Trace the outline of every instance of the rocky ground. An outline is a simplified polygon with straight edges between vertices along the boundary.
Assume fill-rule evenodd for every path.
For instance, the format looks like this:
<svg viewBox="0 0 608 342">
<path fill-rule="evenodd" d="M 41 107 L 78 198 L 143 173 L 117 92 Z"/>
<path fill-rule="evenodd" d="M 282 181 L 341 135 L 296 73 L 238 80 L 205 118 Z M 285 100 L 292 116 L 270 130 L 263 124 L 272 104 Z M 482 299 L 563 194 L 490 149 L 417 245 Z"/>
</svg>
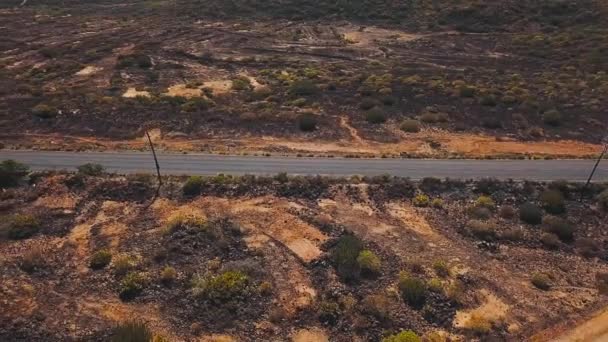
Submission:
<svg viewBox="0 0 608 342">
<path fill-rule="evenodd" d="M 147 175 L 128 176 L 106 175 L 89 166 L 76 174 L 56 173 L 33 174 L 0 192 L 0 280 L 0 339 L 37 341 L 104 340 L 116 335 L 115 325 L 134 320 L 143 322 L 160 338 L 171 341 L 289 340 L 300 341 L 377 341 L 406 329 L 431 341 L 513 341 L 535 336 L 540 340 L 552 340 L 567 322 L 573 323 L 605 306 L 608 283 L 608 219 L 608 195 L 605 185 L 596 184 L 583 192 L 580 184 L 441 180 L 428 178 L 420 182 L 384 177 L 361 179 L 292 178 L 281 175 L 271 178 L 250 177 L 166 178 L 159 197 L 154 200 L 155 180 Z"/>
</svg>

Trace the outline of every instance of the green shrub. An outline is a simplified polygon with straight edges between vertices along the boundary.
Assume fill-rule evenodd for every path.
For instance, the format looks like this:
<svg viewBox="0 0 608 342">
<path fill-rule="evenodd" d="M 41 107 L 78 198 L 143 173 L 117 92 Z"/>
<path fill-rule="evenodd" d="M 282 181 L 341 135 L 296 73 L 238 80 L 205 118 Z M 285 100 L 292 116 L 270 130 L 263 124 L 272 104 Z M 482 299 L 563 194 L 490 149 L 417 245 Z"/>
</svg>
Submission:
<svg viewBox="0 0 608 342">
<path fill-rule="evenodd" d="M 531 281 L 531 283 L 536 287 L 539 289 L 544 290 L 549 290 L 551 286 L 550 283 L 550 279 L 544 274 L 540 273 L 536 273 L 532 276 Z"/>
<path fill-rule="evenodd" d="M 364 110 L 369 110 L 373 108 L 378 104 L 376 100 L 372 98 L 368 97 L 364 97 L 359 105 L 360 108 Z"/>
<path fill-rule="evenodd" d="M 438 278 L 433 278 L 427 282 L 427 287 L 429 291 L 437 293 L 441 293 L 443 290 L 443 285 L 440 279 Z"/>
<path fill-rule="evenodd" d="M 357 278 L 360 271 L 359 264 L 356 260 L 363 249 L 363 245 L 360 239 L 351 234 L 344 234 L 338 241 L 335 247 L 333 248 L 331 257 L 337 272 L 339 276 L 345 280 L 351 280 Z"/>
<path fill-rule="evenodd" d="M 418 278 L 410 276 L 410 275 L 402 271 L 400 275 L 399 274 L 398 288 L 402 297 L 406 303 L 415 308 L 420 308 L 423 306 L 426 299 L 426 292 L 427 290 L 424 281 Z"/>
<path fill-rule="evenodd" d="M 467 224 L 468 229 L 472 235 L 480 239 L 488 241 L 495 239 L 496 235 L 496 230 L 495 226 L 491 223 L 477 220 L 470 220 Z"/>
<path fill-rule="evenodd" d="M 357 262 L 362 272 L 369 274 L 376 274 L 380 273 L 381 269 L 381 261 L 372 251 L 368 250 L 364 250 L 359 253 L 357 258 Z"/>
<path fill-rule="evenodd" d="M 500 217 L 504 218 L 505 219 L 511 219 L 515 217 L 516 216 L 516 212 L 515 208 L 509 205 L 504 205 L 500 207 L 499 212 Z"/>
<path fill-rule="evenodd" d="M 22 179 L 29 173 L 29 168 L 24 164 L 17 162 L 13 160 L 5 160 L 0 163 L 0 188 L 17 186 Z"/>
<path fill-rule="evenodd" d="M 449 276 L 450 274 L 450 270 L 446 262 L 442 260 L 436 260 L 433 264 L 433 270 L 434 268 L 436 274 L 441 277 L 444 278 Z"/>
<path fill-rule="evenodd" d="M 289 92 L 294 95 L 301 96 L 305 96 L 312 95 L 316 94 L 319 90 L 315 83 L 313 81 L 306 79 L 301 79 L 303 80 L 298 80 L 292 83 L 290 87 Z"/>
<path fill-rule="evenodd" d="M 32 114 L 40 118 L 45 119 L 49 119 L 55 117 L 57 114 L 57 109 L 46 104 L 39 104 L 32 109 Z"/>
<path fill-rule="evenodd" d="M 479 196 L 475 203 L 475 206 L 480 207 L 484 207 L 489 209 L 492 210 L 495 208 L 495 204 L 491 197 L 481 195 L 483 196 Z"/>
<path fill-rule="evenodd" d="M 0 230 L 0 236 L 4 236 L 8 238 L 13 240 L 26 239 L 31 237 L 40 231 L 40 224 L 39 220 L 35 217 L 31 215 L 23 214 L 16 214 L 8 218 L 7 222 L 1 223 Z"/>
<path fill-rule="evenodd" d="M 170 235 L 180 230 L 188 230 L 196 232 L 199 231 L 203 231 L 207 228 L 207 224 L 206 220 L 202 217 L 194 215 L 177 215 L 168 220 L 164 227 L 162 231 L 164 235 Z"/>
<path fill-rule="evenodd" d="M 306 132 L 310 132 L 315 130 L 317 126 L 317 120 L 315 116 L 309 113 L 305 114 L 303 114 L 298 117 L 298 126 L 300 130 Z"/>
<path fill-rule="evenodd" d="M 428 207 L 430 203 L 430 197 L 424 194 L 417 194 L 413 200 L 413 205 L 417 207 Z"/>
<path fill-rule="evenodd" d="M 597 271 L 596 276 L 595 275 L 596 282 L 596 286 L 600 295 L 608 295 L 608 272 Z"/>
<path fill-rule="evenodd" d="M 232 80 L 232 89 L 238 91 L 249 90 L 253 89 L 252 88 L 251 82 L 249 78 L 242 76 L 240 76 Z"/>
<path fill-rule="evenodd" d="M 431 201 L 431 206 L 438 209 L 443 208 L 444 203 L 442 199 L 440 198 L 436 198 Z"/>
<path fill-rule="evenodd" d="M 574 227 L 567 221 L 558 217 L 548 216 L 543 219 L 543 223 L 544 227 L 547 232 L 555 234 L 559 239 L 565 242 L 572 241 L 574 234 Z"/>
<path fill-rule="evenodd" d="M 118 276 L 123 276 L 135 268 L 137 262 L 133 257 L 129 256 L 122 256 L 118 258 L 113 262 L 113 267 L 114 273 Z"/>
<path fill-rule="evenodd" d="M 184 112 L 195 112 L 200 110 L 203 111 L 208 109 L 216 104 L 212 101 L 201 97 L 197 98 L 194 98 L 189 100 L 185 102 L 180 105 L 180 110 Z"/>
<path fill-rule="evenodd" d="M 373 316 L 380 320 L 388 319 L 390 313 L 389 309 L 390 305 L 390 300 L 386 296 L 382 295 L 368 295 L 361 301 L 362 307 L 362 312 Z"/>
<path fill-rule="evenodd" d="M 130 272 L 123 278 L 120 284 L 119 291 L 119 297 L 123 300 L 128 300 L 132 299 L 138 295 L 143 291 L 147 284 L 147 278 L 144 274 L 136 272 Z"/>
<path fill-rule="evenodd" d="M 550 249 L 556 249 L 558 248 L 560 244 L 560 240 L 557 235 L 556 235 L 552 233 L 546 233 L 542 234 L 540 239 L 544 246 Z"/>
<path fill-rule="evenodd" d="M 324 300 L 319 303 L 317 314 L 320 321 L 327 323 L 335 323 L 340 315 L 340 307 L 338 303 L 331 301 Z"/>
<path fill-rule="evenodd" d="M 177 272 L 174 267 L 166 266 L 161 272 L 160 276 L 160 280 L 163 284 L 168 285 L 174 282 L 177 277 Z"/>
<path fill-rule="evenodd" d="M 492 214 L 491 210 L 485 207 L 472 206 L 466 209 L 469 216 L 475 219 L 480 220 L 488 220 L 492 215 Z"/>
<path fill-rule="evenodd" d="M 544 209 L 548 212 L 554 214 L 560 214 L 566 211 L 564 197 L 560 190 L 546 190 L 541 194 L 540 198 Z"/>
<path fill-rule="evenodd" d="M 519 213 L 520 219 L 524 222 L 535 225 L 541 224 L 542 220 L 542 213 L 541 209 L 537 206 L 528 202 L 521 205 L 519 209 Z"/>
<path fill-rule="evenodd" d="M 372 108 L 366 115 L 366 121 L 372 124 L 381 124 L 385 122 L 387 120 L 384 114 L 381 110 L 377 108 Z"/>
<path fill-rule="evenodd" d="M 182 191 L 185 196 L 195 196 L 201 193 L 203 182 L 203 178 L 200 176 L 190 176 L 184 184 L 182 188 Z"/>
<path fill-rule="evenodd" d="M 441 120 L 440 119 L 438 114 L 433 112 L 428 111 L 423 113 L 419 116 L 420 121 L 427 123 L 436 123 Z"/>
<path fill-rule="evenodd" d="M 562 118 L 561 114 L 556 110 L 550 110 L 543 113 L 542 119 L 545 124 L 552 126 L 558 126 L 561 124 Z"/>
<path fill-rule="evenodd" d="M 419 121 L 417 120 L 409 119 L 403 121 L 400 126 L 400 129 L 405 132 L 412 133 L 416 133 L 420 131 L 421 130 Z"/>
<path fill-rule="evenodd" d="M 410 330 L 404 330 L 406 331 L 401 331 L 400 333 L 388 336 L 382 339 L 382 342 L 421 342 L 421 338 L 414 332 Z"/>
<path fill-rule="evenodd" d="M 516 242 L 517 241 L 523 241 L 525 238 L 525 233 L 523 229 L 518 227 L 513 227 L 515 228 L 509 228 L 503 231 L 500 235 L 501 238 L 507 240 Z"/>
<path fill-rule="evenodd" d="M 271 282 L 267 281 L 263 281 L 258 287 L 258 292 L 263 295 L 266 296 L 270 295 L 273 291 L 273 286 Z"/>
<path fill-rule="evenodd" d="M 112 259 L 112 255 L 110 251 L 105 249 L 103 249 L 94 253 L 91 258 L 89 262 L 89 267 L 92 269 L 96 270 L 104 268 L 110 263 Z"/>
<path fill-rule="evenodd" d="M 606 211 L 608 211 L 608 189 L 603 191 L 598 195 L 597 199 L 599 207 Z"/>
<path fill-rule="evenodd" d="M 88 176 L 98 176 L 102 175 L 104 171 L 104 167 L 102 165 L 93 163 L 88 163 L 86 164 L 80 165 L 77 169 L 80 174 Z"/>
<path fill-rule="evenodd" d="M 475 96 L 475 91 L 477 90 L 473 87 L 467 86 L 463 86 L 458 89 L 459 95 L 461 97 L 467 98 L 471 98 Z"/>
<path fill-rule="evenodd" d="M 484 95 L 480 100 L 480 104 L 486 106 L 496 106 L 498 103 L 496 97 L 491 95 Z"/>
<path fill-rule="evenodd" d="M 150 57 L 144 54 L 138 53 L 134 54 L 126 55 L 122 55 L 118 57 L 118 61 L 117 66 L 119 68 L 123 68 L 136 66 L 140 68 L 145 69 L 152 67 L 152 62 Z"/>
<path fill-rule="evenodd" d="M 221 302 L 225 302 L 230 300 L 234 300 L 247 295 L 249 291 L 250 278 L 241 271 L 232 270 L 230 271 L 225 271 L 215 276 L 199 276 L 194 278 L 193 283 L 193 291 L 195 295 L 199 297 Z"/>
<path fill-rule="evenodd" d="M 31 273 L 37 270 L 43 269 L 46 265 L 45 255 L 43 249 L 39 247 L 34 247 L 26 251 L 19 264 L 19 268 L 26 272 Z"/>
<path fill-rule="evenodd" d="M 145 323 L 137 321 L 132 321 L 119 324 L 113 331 L 111 337 L 111 342 L 158 342 L 153 340 L 154 336 L 152 331 L 147 327 Z"/>
</svg>

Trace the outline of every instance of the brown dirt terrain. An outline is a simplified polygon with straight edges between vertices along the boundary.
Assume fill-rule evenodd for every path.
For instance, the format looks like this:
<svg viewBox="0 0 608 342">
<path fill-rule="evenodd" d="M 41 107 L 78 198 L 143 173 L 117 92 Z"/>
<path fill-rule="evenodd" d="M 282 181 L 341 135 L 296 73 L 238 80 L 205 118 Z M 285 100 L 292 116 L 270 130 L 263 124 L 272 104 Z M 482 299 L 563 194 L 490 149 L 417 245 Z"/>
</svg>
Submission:
<svg viewBox="0 0 608 342">
<path fill-rule="evenodd" d="M 572 331 L 562 328 L 607 305 L 608 265 L 605 204 L 595 199 L 606 185 L 594 185 L 579 202 L 581 185 L 562 183 L 517 183 L 488 180 L 469 182 L 429 179 L 419 182 L 382 177 L 349 180 L 318 178 L 209 177 L 199 187 L 182 190 L 182 178 L 166 179 L 160 198 L 152 203 L 153 185 L 149 176 L 86 176 L 79 174 L 52 173 L 31 176 L 30 183 L 4 190 L 0 199 L 0 249 L 1 287 L 0 340 L 58 341 L 67 339 L 102 340 L 110 337 L 116 324 L 135 319 L 143 321 L 156 333 L 172 341 L 266 340 L 321 341 L 377 340 L 406 328 L 428 338 L 433 334 L 449 335 L 455 341 L 520 340 L 550 341 L 561 335 L 566 340 L 590 340 L 602 333 L 603 315 Z M 372 275 L 359 268 L 352 279 L 337 258 L 346 238 L 352 236 L 380 259 L 380 269 Z M 208 288 L 197 288 L 197 279 L 217 276 L 233 271 L 247 278 L 247 290 L 219 300 L 212 298 Z M 401 270 L 424 283 L 427 290 L 423 307 L 408 302 L 400 284 Z M 543 224 L 535 225 L 521 221 L 516 209 L 528 201 L 542 206 Z M 561 240 L 546 242 L 545 236 L 551 229 L 552 215 L 567 221 L 573 228 L 572 236 L 563 235 Z M 128 297 L 121 294 L 131 273 L 146 278 L 140 290 Z M 547 206 L 545 192 L 558 189 L 564 198 L 562 214 Z M 108 265 L 99 269 L 89 267 L 94 253 L 105 249 L 113 255 Z M 536 274 L 543 274 L 550 285 L 543 290 L 531 283 Z M 176 271 L 171 281 L 164 279 L 166 266 Z M 418 196 L 425 192 L 433 201 L 429 206 Z M 37 227 L 30 235 L 15 235 L 32 227 Z M 27 223 L 22 217 L 33 217 L 37 223 Z"/>
<path fill-rule="evenodd" d="M 250 13 L 252 0 L 234 8 L 225 2 L 169 1 L 104 1 L 97 5 L 68 1 L 59 6 L 50 0 L 30 7 L 0 9 L 0 17 L 5 34 L 0 43 L 0 128 L 3 147 L 60 148 L 135 148 L 145 130 L 160 129 L 166 149 L 240 153 L 265 152 L 345 154 L 378 154 L 435 157 L 465 156 L 469 157 L 537 155 L 583 157 L 594 153 L 606 130 L 605 103 L 601 100 L 608 95 L 608 81 L 602 51 L 608 46 L 605 23 L 598 19 L 606 9 L 593 0 L 582 0 L 572 4 L 518 3 L 525 14 L 518 13 L 514 2 L 490 2 L 486 4 L 437 4 L 421 0 L 419 8 L 403 9 L 407 5 L 381 3 L 372 9 L 337 10 L 329 4 L 266 4 L 266 13 Z M 420 133 L 403 133 L 402 122 L 415 119 Z M 307 128 L 302 125 L 302 116 L 312 117 L 315 125 Z M 322 19 L 312 14 L 322 8 L 328 9 Z M 390 20 L 399 13 L 406 13 L 401 21 Z M 366 12 L 371 16 L 364 19 L 355 13 Z"/>
</svg>

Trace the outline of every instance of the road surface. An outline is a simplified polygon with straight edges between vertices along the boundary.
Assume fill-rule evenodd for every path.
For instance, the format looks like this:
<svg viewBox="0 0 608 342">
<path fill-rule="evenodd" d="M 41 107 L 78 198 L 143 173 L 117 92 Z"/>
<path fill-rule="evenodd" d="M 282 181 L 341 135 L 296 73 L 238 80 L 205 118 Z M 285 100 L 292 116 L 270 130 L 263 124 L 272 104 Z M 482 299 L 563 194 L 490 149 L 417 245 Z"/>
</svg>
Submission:
<svg viewBox="0 0 608 342">
<path fill-rule="evenodd" d="M 595 162 L 591 160 L 451 160 L 324 158 L 232 156 L 201 154 L 182 154 L 158 153 L 161 173 L 175 175 L 214 175 L 220 173 L 237 175 L 248 174 L 262 174 L 267 175 L 285 172 L 289 174 L 342 176 L 355 175 L 365 175 L 369 176 L 387 174 L 418 179 L 429 177 L 468 179 L 491 177 L 502 179 L 549 181 L 554 180 L 585 181 Z M 28 165 L 34 170 L 74 170 L 77 166 L 87 163 L 100 163 L 110 172 L 122 173 L 155 172 L 153 159 L 150 152 L 73 152 L 0 150 L 0 160 L 13 159 Z M 602 161 L 595 175 L 594 181 L 608 181 L 608 161 Z"/>
</svg>

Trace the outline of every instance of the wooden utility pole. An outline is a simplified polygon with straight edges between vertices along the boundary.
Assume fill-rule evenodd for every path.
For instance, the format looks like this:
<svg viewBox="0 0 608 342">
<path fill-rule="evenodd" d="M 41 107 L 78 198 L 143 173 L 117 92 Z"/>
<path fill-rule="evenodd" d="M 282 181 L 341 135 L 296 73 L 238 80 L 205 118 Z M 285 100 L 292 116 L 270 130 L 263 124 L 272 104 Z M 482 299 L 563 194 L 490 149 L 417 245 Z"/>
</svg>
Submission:
<svg viewBox="0 0 608 342">
<path fill-rule="evenodd" d="M 146 129 L 146 135 L 152 152 L 155 163 L 156 170 L 158 182 L 158 185 L 154 197 L 150 203 L 146 208 L 148 207 L 158 198 L 162 184 L 162 180 L 160 172 L 160 168 L 156 153 L 150 136 L 148 131 Z"/>
<path fill-rule="evenodd" d="M 601 161 L 608 150 L 608 143 L 607 141 L 604 145 L 604 149 L 603 150 L 596 161 L 596 162 L 588 178 L 586 183 L 581 191 L 580 201 L 581 200 L 582 201 L 584 195 L 589 185 L 596 170 L 599 165 L 600 161 Z"/>
</svg>

